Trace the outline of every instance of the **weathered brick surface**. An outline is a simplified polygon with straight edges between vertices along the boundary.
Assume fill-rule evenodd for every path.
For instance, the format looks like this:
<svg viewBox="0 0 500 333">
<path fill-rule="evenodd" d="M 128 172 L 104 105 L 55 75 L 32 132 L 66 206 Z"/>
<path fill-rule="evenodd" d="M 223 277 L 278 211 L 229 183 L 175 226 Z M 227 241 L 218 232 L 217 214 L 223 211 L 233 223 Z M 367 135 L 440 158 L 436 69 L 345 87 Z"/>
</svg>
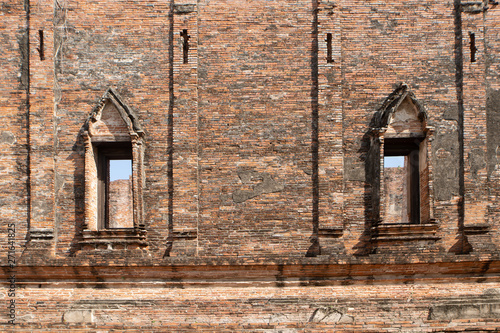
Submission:
<svg viewBox="0 0 500 333">
<path fill-rule="evenodd" d="M 408 199 L 407 194 L 407 181 L 406 183 L 407 172 L 406 167 L 397 167 L 385 168 L 384 173 L 384 183 L 386 214 L 384 222 L 393 223 L 397 223 L 403 221 L 408 221 L 407 209 L 406 203 Z"/>
<path fill-rule="evenodd" d="M 3 4 L 0 11 L 2 18 L 0 25 L 3 43 L 3 55 L 0 61 L 2 69 L 2 79 L 0 83 L 0 107 L 1 111 L 0 152 L 1 156 L 0 163 L 0 212 L 2 219 L 0 226 L 0 246 L 2 253 L 2 258 L 6 258 L 7 254 L 8 239 L 7 234 L 9 224 L 16 223 L 17 231 L 15 238 L 16 242 L 22 242 L 26 233 L 27 219 L 27 207 L 28 203 L 26 186 L 28 161 L 27 160 L 27 139 L 26 135 L 27 127 L 27 105 L 26 101 L 28 80 L 27 75 L 27 69 L 23 61 L 26 56 L 26 49 L 24 45 L 27 39 L 26 32 L 26 19 L 22 3 L 12 1 Z M 17 248 L 17 255 L 21 253 L 21 248 Z"/>
<path fill-rule="evenodd" d="M 500 151 L 500 6 L 493 4 L 427 1 L 251 1 L 200 0 L 196 1 L 33 1 L 7 0 L 0 5 L 2 49 L 0 85 L 0 215 L 0 254 L 4 300 L 9 301 L 9 253 L 17 256 L 16 329 L 74 331 L 92 328 L 144 330 L 215 331 L 301 330 L 428 331 L 492 330 L 500 328 L 495 310 L 499 285 Z M 134 228 L 104 236 L 106 230 L 89 229 L 84 216 L 97 216 L 97 199 L 84 200 L 97 171 L 90 166 L 84 138 L 89 116 L 109 87 L 115 89 L 136 116 L 144 135 L 134 158 L 135 181 L 134 190 Z M 373 116 L 401 81 L 406 83 L 428 118 L 401 125 L 425 130 L 421 148 L 421 224 L 411 225 L 377 216 L 388 204 L 388 189 L 377 191 L 380 163 L 376 144 L 383 146 L 384 136 L 374 137 Z M 440 306 L 454 306 L 460 301 L 459 314 L 445 319 Z M 128 140 L 136 140 L 115 113 L 118 129 Z M 475 36 L 476 60 L 471 62 L 471 33 Z M 479 310 L 466 307 L 475 302 L 487 304 Z M 386 134 L 399 135 L 390 128 Z"/>
<path fill-rule="evenodd" d="M 132 179 L 118 179 L 110 182 L 109 196 L 110 200 L 109 224 L 110 228 L 129 228 L 133 227 L 133 210 L 132 187 Z"/>
<path fill-rule="evenodd" d="M 50 289 L 22 289 L 19 294 L 19 331 L 29 328 L 36 332 L 47 330 L 72 331 L 80 328 L 127 331 L 139 328 L 145 331 L 232 331 L 243 332 L 266 331 L 320 331 L 407 332 L 428 332 L 462 330 L 493 331 L 500 326 L 498 317 L 476 322 L 472 318 L 457 319 L 450 315 L 451 319 L 439 317 L 438 307 L 460 300 L 465 303 L 482 299 L 488 302 L 493 294 L 498 292 L 487 285 L 453 284 L 402 285 L 370 286 L 311 287 L 306 295 L 301 287 L 208 288 L 170 289 L 142 288 L 102 290 L 58 288 Z M 434 311 L 436 317 L 429 315 Z"/>
</svg>

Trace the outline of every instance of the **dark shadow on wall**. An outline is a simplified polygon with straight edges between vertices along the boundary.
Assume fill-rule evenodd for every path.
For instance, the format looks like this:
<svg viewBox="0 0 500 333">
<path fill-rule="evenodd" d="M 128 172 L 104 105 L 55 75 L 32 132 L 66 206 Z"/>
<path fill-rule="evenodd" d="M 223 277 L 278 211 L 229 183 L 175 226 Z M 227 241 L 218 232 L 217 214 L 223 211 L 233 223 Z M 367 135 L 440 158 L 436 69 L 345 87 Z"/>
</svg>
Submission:
<svg viewBox="0 0 500 333">
<path fill-rule="evenodd" d="M 26 158 L 26 191 L 27 195 L 26 206 L 27 217 L 26 226 L 26 241 L 29 241 L 31 225 L 31 148 L 30 125 L 30 109 L 31 105 L 30 98 L 30 45 L 29 41 L 30 23 L 30 10 L 29 1 L 25 1 L 24 9 L 26 13 L 26 29 L 19 40 L 19 45 L 21 60 L 21 66 L 20 89 L 24 90 L 26 95 L 25 114 L 26 127 L 25 129 L 27 145 Z"/>
<path fill-rule="evenodd" d="M 465 231 L 465 179 L 464 174 L 465 170 L 464 161 L 464 113 L 463 90 L 463 46 L 462 19 L 461 15 L 462 11 L 462 4 L 460 0 L 454 0 L 454 9 L 453 7 L 455 40 L 454 47 L 456 98 L 457 96 L 458 118 L 459 164 L 459 191 L 460 199 L 458 205 L 459 214 L 458 215 L 458 228 L 457 243 L 452 246 L 449 250 L 449 252 L 457 254 L 467 254 L 472 251 L 472 247 L 468 241 Z"/>
<path fill-rule="evenodd" d="M 67 159 L 72 161 L 75 166 L 73 174 L 73 189 L 74 213 L 75 219 L 73 225 L 74 230 L 73 234 L 74 236 L 71 241 L 69 249 L 69 256 L 75 256 L 80 249 L 80 243 L 82 240 L 82 234 L 84 229 L 85 219 L 85 147 L 83 138 L 83 134 L 87 125 L 88 124 L 84 124 L 79 131 L 72 148 L 72 152 Z"/>
<path fill-rule="evenodd" d="M 168 191 L 168 235 L 166 241 L 166 248 L 163 257 L 169 257 L 173 246 L 173 198 L 174 194 L 173 171 L 173 118 L 175 98 L 174 91 L 174 0 L 171 0 L 170 3 L 168 16 L 169 20 L 168 44 L 169 50 L 168 58 L 169 64 L 169 72 L 168 76 L 169 80 L 169 104 L 167 118 L 167 169 Z"/>
<path fill-rule="evenodd" d="M 311 95 L 311 153 L 312 173 L 311 177 L 312 185 L 312 234 L 310 238 L 311 245 L 306 253 L 306 257 L 315 257 L 321 254 L 321 247 L 319 243 L 319 176 L 318 171 L 319 141 L 318 114 L 319 110 L 318 99 L 319 90 L 318 69 L 318 0 L 312 0 L 312 22 L 311 45 Z"/>
<path fill-rule="evenodd" d="M 373 136 L 369 130 L 362 136 L 360 148 L 358 151 L 359 156 L 359 160 L 364 166 L 365 177 L 364 184 L 364 194 L 363 198 L 364 204 L 364 228 L 361 236 L 357 244 L 353 247 L 355 250 L 354 255 L 359 256 L 365 256 L 374 253 L 375 249 L 372 244 L 373 228 L 379 220 L 378 201 L 379 201 L 380 165 L 377 160 L 380 152 L 380 146 L 377 144 L 379 140 L 374 140 Z"/>
</svg>

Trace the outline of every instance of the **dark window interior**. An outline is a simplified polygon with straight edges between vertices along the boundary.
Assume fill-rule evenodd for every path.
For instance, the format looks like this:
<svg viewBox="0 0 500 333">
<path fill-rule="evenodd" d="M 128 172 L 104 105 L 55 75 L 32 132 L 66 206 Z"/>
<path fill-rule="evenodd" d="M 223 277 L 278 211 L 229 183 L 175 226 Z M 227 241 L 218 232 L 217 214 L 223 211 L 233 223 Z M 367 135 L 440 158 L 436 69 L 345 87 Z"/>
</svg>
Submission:
<svg viewBox="0 0 500 333">
<path fill-rule="evenodd" d="M 327 39 L 326 37 L 327 47 L 327 63 L 333 63 L 334 61 L 332 57 L 332 33 L 327 33 Z"/>
<path fill-rule="evenodd" d="M 187 29 L 183 29 L 180 33 L 180 34 L 183 39 L 183 63 L 186 64 L 188 63 L 188 59 L 189 45 L 190 34 L 189 36 L 188 33 Z"/>
</svg>

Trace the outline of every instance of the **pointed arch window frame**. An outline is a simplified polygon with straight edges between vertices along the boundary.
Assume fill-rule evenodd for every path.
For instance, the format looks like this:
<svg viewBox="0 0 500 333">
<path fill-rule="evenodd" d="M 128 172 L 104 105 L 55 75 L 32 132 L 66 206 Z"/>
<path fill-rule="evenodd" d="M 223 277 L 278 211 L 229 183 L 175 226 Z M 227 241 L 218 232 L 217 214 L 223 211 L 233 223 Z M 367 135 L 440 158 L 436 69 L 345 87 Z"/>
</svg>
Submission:
<svg viewBox="0 0 500 333">
<path fill-rule="evenodd" d="M 99 158 L 98 145 L 108 145 L 130 143 L 131 147 L 132 167 L 132 193 L 133 205 L 132 209 L 133 221 L 133 230 L 144 230 L 143 213 L 144 215 L 143 204 L 144 172 L 143 166 L 144 156 L 144 131 L 140 125 L 136 115 L 113 88 L 108 88 L 98 103 L 93 109 L 85 124 L 84 128 L 83 137 L 85 145 L 85 221 L 84 230 L 91 231 L 97 231 L 106 229 L 105 217 L 99 212 L 100 201 L 108 199 L 99 194 L 98 178 Z M 128 133 L 119 136 L 107 135 L 99 135 L 95 133 L 94 126 L 101 117 L 104 109 L 109 103 L 112 103 L 122 118 L 128 129 Z"/>
<path fill-rule="evenodd" d="M 372 223 L 374 239 L 380 242 L 395 240 L 419 240 L 424 239 L 437 240 L 436 233 L 438 224 L 434 217 L 434 206 L 433 175 L 432 165 L 430 161 L 431 144 L 434 136 L 434 127 L 429 126 L 427 113 L 407 84 L 401 83 L 386 99 L 372 119 L 370 146 L 367 159 L 372 161 L 367 170 L 371 173 L 372 201 Z M 386 215 L 385 198 L 386 194 L 384 188 L 384 157 L 393 155 L 399 149 L 406 150 L 405 154 L 412 150 L 417 150 L 419 163 L 418 167 L 419 177 L 418 206 L 410 209 L 419 209 L 418 220 L 396 223 L 388 223 L 383 219 Z M 421 123 L 421 132 L 406 131 L 400 134 L 388 133 L 388 129 L 391 124 L 393 116 L 400 106 L 408 98 L 417 110 L 418 118 Z M 413 147 L 404 147 L 405 142 L 412 142 Z M 392 147 L 386 150 L 389 141 Z"/>
</svg>

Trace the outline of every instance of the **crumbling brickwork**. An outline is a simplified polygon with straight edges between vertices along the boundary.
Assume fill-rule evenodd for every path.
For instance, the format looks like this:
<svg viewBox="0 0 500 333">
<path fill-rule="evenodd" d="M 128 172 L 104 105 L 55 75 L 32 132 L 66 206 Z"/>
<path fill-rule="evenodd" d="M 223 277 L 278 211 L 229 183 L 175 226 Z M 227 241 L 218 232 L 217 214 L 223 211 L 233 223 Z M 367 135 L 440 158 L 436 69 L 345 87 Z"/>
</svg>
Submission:
<svg viewBox="0 0 500 333">
<path fill-rule="evenodd" d="M 0 187 L 2 300 L 1 323 L 5 329 L 72 331 L 82 329 L 120 330 L 235 331 L 436 331 L 497 330 L 500 281 L 499 243 L 500 195 L 500 6 L 493 1 L 381 1 L 265 0 L 131 1 L 7 0 L 0 5 L 0 33 L 3 43 L 0 88 Z M 412 214 L 409 219 L 388 218 L 394 184 L 383 163 L 384 155 L 414 156 L 410 198 L 399 203 Z M 132 160 L 131 197 L 109 191 L 105 161 L 115 158 Z M 115 222 L 105 220 L 117 201 L 131 209 Z"/>
</svg>

